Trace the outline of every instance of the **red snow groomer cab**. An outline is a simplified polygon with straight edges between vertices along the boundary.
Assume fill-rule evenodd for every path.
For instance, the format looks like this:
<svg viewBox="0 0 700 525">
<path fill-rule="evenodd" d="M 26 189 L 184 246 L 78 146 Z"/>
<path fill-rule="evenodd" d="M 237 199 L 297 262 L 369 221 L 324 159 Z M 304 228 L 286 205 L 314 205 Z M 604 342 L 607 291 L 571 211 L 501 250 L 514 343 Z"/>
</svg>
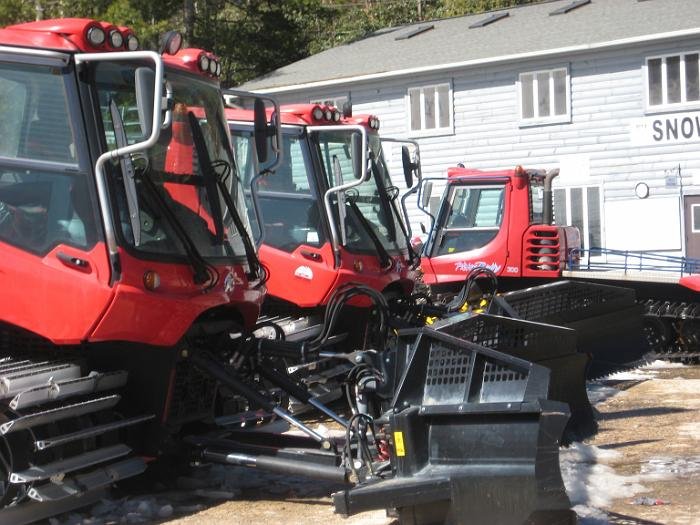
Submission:
<svg viewBox="0 0 700 525">
<path fill-rule="evenodd" d="M 130 29 L 88 19 L 60 19 L 13 25 L 0 30 L 0 287 L 1 394 L 5 409 L 1 476 L 1 523 L 25 523 L 94 500 L 98 491 L 114 481 L 140 473 L 145 463 L 117 438 L 102 439 L 136 423 L 150 422 L 127 443 L 141 454 L 157 455 L 183 424 L 212 418 L 219 403 L 218 381 L 193 366 L 188 358 L 212 349 L 217 337 L 254 326 L 264 297 L 261 269 L 251 240 L 242 187 L 238 183 L 218 79 L 221 69 L 217 56 L 199 49 L 180 49 L 181 38 L 176 32 L 166 35 L 161 53 L 140 50 L 137 38 Z M 44 475 L 24 472 L 31 465 L 41 465 Z M 86 473 L 90 474 L 75 482 L 72 472 Z M 51 481 L 60 473 L 61 484 Z"/>
<path fill-rule="evenodd" d="M 529 170 L 518 167 L 510 170 L 490 171 L 462 168 L 449 168 L 447 186 L 436 222 L 425 245 L 421 262 L 426 283 L 440 290 L 441 284 L 460 283 L 470 271 L 478 267 L 489 268 L 499 277 L 518 278 L 551 278 L 560 276 L 568 258 L 581 247 L 578 230 L 573 227 L 552 225 L 552 209 L 545 204 L 551 201 L 551 182 L 559 171 Z M 542 196 L 549 191 L 550 199 Z"/>
<path fill-rule="evenodd" d="M 278 121 L 281 126 L 281 162 L 270 175 L 261 177 L 257 185 L 257 194 L 263 226 L 260 259 L 270 270 L 268 295 L 305 309 L 325 305 L 335 290 L 350 282 L 361 283 L 386 294 L 405 295 L 412 290 L 415 278 L 415 258 L 410 249 L 407 234 L 397 202 L 398 190 L 392 183 L 383 155 L 378 130 L 380 121 L 372 115 L 345 115 L 334 107 L 316 104 L 282 105 Z M 253 112 L 240 109 L 226 109 L 239 161 L 248 181 L 261 170 L 265 172 L 266 164 L 259 165 L 251 147 L 253 135 Z"/>
</svg>

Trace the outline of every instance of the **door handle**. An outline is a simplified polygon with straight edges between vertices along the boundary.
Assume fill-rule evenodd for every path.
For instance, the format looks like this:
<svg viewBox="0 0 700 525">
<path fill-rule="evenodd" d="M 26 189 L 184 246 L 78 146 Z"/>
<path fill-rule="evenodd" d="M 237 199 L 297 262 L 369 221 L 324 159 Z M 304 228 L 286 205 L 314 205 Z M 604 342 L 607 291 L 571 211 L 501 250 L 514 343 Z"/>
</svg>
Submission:
<svg viewBox="0 0 700 525">
<path fill-rule="evenodd" d="M 306 250 L 301 250 L 300 253 L 302 256 L 306 258 L 317 262 L 321 262 L 322 258 L 321 254 L 314 252 Z"/>
<path fill-rule="evenodd" d="M 90 266 L 89 261 L 84 259 L 67 254 L 60 251 L 56 253 L 57 258 L 65 265 L 79 270 L 89 272 L 90 270 Z"/>
</svg>

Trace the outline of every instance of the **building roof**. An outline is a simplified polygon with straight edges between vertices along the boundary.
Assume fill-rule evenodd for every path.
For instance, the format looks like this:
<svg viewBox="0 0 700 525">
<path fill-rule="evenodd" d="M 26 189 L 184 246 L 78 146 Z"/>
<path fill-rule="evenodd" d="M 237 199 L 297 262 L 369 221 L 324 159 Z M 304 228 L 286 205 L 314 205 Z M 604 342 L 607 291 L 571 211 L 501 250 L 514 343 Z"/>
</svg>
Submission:
<svg viewBox="0 0 700 525">
<path fill-rule="evenodd" d="M 362 39 L 330 49 L 283 67 L 244 84 L 243 89 L 277 92 L 431 71 L 451 69 L 501 61 L 603 48 L 619 45 L 700 34 L 700 11 L 697 0 L 555 0 L 479 14 L 418 23 L 380 30 Z M 476 27 L 469 27 L 492 17 L 495 21 Z M 565 11 L 567 7 L 574 7 L 563 14 L 551 14 L 558 10 Z"/>
</svg>

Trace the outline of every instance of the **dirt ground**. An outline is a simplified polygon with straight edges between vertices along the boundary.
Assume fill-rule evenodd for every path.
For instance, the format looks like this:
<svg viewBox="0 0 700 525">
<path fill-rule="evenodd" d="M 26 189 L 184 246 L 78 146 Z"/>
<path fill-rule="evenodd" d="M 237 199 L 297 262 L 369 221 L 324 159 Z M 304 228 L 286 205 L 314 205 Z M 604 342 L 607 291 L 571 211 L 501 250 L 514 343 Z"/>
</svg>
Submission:
<svg viewBox="0 0 700 525">
<path fill-rule="evenodd" d="M 700 366 L 679 368 L 655 369 L 653 379 L 625 382 L 614 385 L 621 392 L 598 405 L 600 432 L 589 442 L 605 450 L 613 450 L 619 453 L 619 457 L 611 459 L 608 464 L 619 474 L 638 478 L 638 482 L 648 490 L 631 497 L 615 499 L 605 510 L 609 512 L 613 523 L 665 524 L 700 524 Z M 631 503 L 644 497 L 669 503 L 661 505 L 640 505 Z"/>
<path fill-rule="evenodd" d="M 567 483 L 579 486 L 570 490 L 571 498 L 585 501 L 580 523 L 595 525 L 606 523 L 648 525 L 700 524 L 700 377 L 700 366 L 656 368 L 633 375 L 631 380 L 607 381 L 603 387 L 610 397 L 598 404 L 600 433 L 580 449 L 594 452 L 603 465 L 594 464 L 589 470 L 575 468 Z M 164 522 L 170 525 L 257 524 L 302 524 L 387 525 L 395 523 L 381 511 L 365 513 L 345 519 L 334 513 L 329 495 L 334 486 L 270 475 L 262 475 L 237 468 L 227 468 L 227 486 L 239 486 L 235 499 L 219 503 L 212 502 L 193 507 L 190 513 Z M 665 505 L 644 505 L 652 501 Z M 186 508 L 175 505 L 175 510 Z"/>
</svg>

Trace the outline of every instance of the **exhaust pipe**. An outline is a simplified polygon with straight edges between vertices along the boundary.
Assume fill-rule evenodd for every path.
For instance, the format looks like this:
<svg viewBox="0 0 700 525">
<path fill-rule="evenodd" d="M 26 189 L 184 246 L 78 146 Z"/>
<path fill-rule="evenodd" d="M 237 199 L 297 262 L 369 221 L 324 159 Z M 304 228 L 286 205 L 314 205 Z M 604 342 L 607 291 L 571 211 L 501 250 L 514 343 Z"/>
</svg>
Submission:
<svg viewBox="0 0 700 525">
<path fill-rule="evenodd" d="M 559 175 L 559 168 L 555 168 L 547 172 L 544 180 L 543 203 L 543 218 L 542 220 L 543 224 L 550 225 L 553 223 L 553 206 L 552 185 L 553 179 Z"/>
</svg>

